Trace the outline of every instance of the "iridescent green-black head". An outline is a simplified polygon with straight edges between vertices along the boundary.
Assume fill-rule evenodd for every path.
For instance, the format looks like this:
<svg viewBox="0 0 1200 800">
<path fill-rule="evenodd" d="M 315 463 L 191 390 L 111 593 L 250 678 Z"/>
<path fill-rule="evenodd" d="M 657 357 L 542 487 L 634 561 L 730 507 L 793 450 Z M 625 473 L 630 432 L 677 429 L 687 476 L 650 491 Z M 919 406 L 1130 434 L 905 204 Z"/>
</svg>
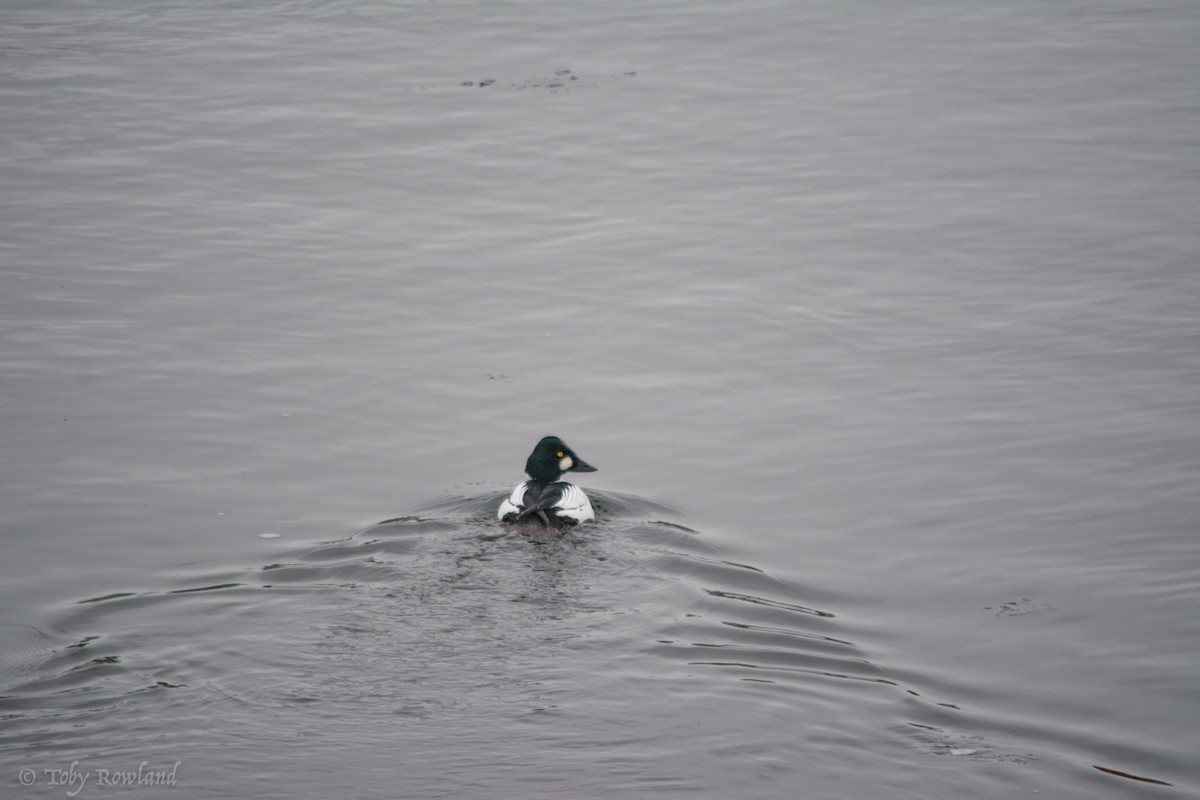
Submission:
<svg viewBox="0 0 1200 800">
<path fill-rule="evenodd" d="M 527 460 L 525 470 L 531 478 L 548 483 L 558 481 L 565 472 L 595 472 L 596 468 L 585 462 L 559 438 L 554 436 L 547 436 L 540 440 Z"/>
</svg>

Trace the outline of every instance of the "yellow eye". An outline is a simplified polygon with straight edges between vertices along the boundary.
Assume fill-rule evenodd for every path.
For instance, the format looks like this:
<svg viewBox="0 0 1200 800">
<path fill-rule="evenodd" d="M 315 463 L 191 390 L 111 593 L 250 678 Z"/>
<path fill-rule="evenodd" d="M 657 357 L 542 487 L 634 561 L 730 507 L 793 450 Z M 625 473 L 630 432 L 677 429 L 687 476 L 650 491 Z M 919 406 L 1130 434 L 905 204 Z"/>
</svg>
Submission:
<svg viewBox="0 0 1200 800">
<path fill-rule="evenodd" d="M 557 458 L 558 456 L 560 458 L 564 456 L 564 452 L 560 451 L 557 454 Z"/>
</svg>

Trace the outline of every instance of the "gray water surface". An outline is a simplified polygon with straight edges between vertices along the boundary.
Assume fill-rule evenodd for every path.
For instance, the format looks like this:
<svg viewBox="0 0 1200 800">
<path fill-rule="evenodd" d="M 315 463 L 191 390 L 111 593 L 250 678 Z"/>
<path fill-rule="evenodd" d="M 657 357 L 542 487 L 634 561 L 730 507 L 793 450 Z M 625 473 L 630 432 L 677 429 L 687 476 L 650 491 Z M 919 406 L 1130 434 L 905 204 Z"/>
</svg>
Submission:
<svg viewBox="0 0 1200 800">
<path fill-rule="evenodd" d="M 9 797 L 448 797 L 1180 798 L 1200 795 L 1197 665 L 1200 282 L 1200 10 L 1194 3 L 246 4 L 27 2 L 0 9 L 0 780 Z M 497 526 L 493 511 L 543 434 L 561 435 L 600 472 L 582 476 L 599 520 L 563 539 L 530 539 Z M 100 785 L 143 764 L 175 787 Z"/>
</svg>

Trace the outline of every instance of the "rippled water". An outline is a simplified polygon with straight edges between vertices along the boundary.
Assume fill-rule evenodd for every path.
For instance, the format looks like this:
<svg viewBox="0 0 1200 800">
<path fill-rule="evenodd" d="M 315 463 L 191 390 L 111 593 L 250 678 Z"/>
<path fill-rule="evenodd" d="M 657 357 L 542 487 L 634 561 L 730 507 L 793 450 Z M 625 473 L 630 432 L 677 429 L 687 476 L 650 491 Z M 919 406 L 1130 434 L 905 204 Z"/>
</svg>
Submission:
<svg viewBox="0 0 1200 800">
<path fill-rule="evenodd" d="M 237 797 L 1185 797 L 1200 793 L 1196 691 L 1200 341 L 1197 306 L 1200 200 L 1200 12 L 1193 3 L 917 4 L 228 4 L 32 2 L 0 10 L 0 363 L 0 777 L 8 797 L 159 797 L 162 786 L 101 786 L 158 774 L 184 796 Z M 538 436 L 559 434 L 601 471 L 582 477 L 600 519 L 562 540 L 509 535 L 492 518 Z"/>
</svg>

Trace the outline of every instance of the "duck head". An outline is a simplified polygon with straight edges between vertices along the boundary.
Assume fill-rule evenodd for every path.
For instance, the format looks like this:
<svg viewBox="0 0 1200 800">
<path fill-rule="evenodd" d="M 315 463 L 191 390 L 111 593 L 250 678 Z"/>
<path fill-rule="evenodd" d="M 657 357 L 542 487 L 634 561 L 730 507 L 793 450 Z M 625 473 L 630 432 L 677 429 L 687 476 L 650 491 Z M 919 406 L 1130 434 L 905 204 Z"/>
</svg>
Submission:
<svg viewBox="0 0 1200 800">
<path fill-rule="evenodd" d="M 565 472 L 595 472 L 596 468 L 585 462 L 559 438 L 554 436 L 547 436 L 540 440 L 527 460 L 525 468 L 526 473 L 533 479 L 547 483 L 558 481 Z"/>
</svg>

